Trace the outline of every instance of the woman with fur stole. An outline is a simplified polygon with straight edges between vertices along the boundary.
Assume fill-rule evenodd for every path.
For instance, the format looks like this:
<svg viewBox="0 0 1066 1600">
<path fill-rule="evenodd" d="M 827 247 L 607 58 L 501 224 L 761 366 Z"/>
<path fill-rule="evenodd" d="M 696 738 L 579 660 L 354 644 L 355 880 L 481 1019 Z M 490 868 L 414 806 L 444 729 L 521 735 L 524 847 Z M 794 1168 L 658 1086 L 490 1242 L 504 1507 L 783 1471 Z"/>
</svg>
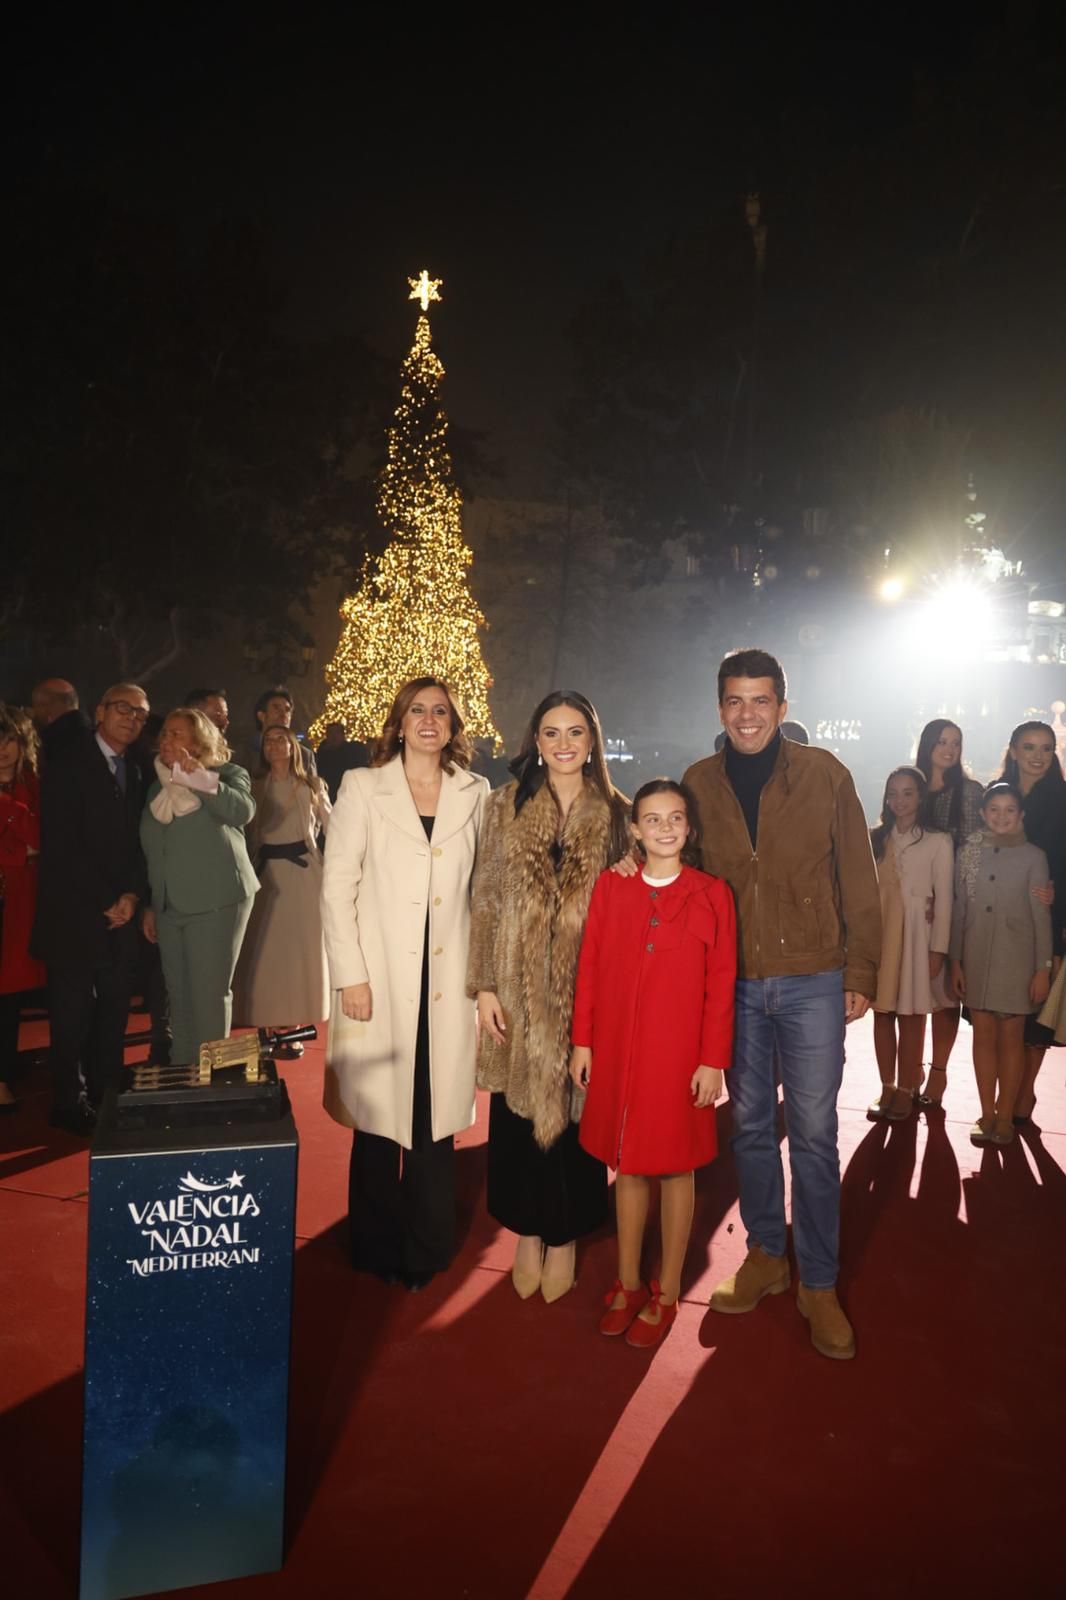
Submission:
<svg viewBox="0 0 1066 1600">
<path fill-rule="evenodd" d="M 479 1024 L 478 1084 L 492 1092 L 488 1149 L 488 1210 L 496 1220 L 519 1236 L 511 1278 L 522 1299 L 540 1290 L 549 1303 L 567 1292 L 575 1282 L 575 1239 L 603 1225 L 607 1212 L 606 1167 L 580 1147 L 577 1128 L 584 1096 L 569 1080 L 569 1038 L 578 956 L 597 875 L 629 850 L 628 801 L 609 782 L 599 718 L 586 697 L 574 691 L 555 691 L 536 707 L 512 770 L 516 780 L 492 794 L 487 803 L 473 887 L 468 993 L 477 999 Z"/>
</svg>

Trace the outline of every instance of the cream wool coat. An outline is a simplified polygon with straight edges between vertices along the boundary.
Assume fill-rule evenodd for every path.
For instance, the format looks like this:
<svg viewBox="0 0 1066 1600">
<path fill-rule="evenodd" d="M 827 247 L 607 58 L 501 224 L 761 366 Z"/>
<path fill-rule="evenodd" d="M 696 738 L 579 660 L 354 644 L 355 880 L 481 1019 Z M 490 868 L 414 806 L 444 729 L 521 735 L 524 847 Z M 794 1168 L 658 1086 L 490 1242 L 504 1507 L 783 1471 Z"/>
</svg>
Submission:
<svg viewBox="0 0 1066 1600">
<path fill-rule="evenodd" d="M 895 828 L 885 842 L 884 854 L 877 867 L 882 917 L 882 948 L 874 1010 L 905 1015 L 929 1014 L 946 1006 L 942 979 L 934 983 L 929 976 L 929 952 L 946 955 L 950 940 L 954 873 L 954 847 L 950 833 L 913 829 L 903 838 Z M 932 909 L 932 922 L 926 915 Z"/>
<path fill-rule="evenodd" d="M 470 922 L 470 886 L 488 783 L 458 768 L 443 775 L 432 841 L 427 840 L 398 756 L 383 767 L 352 770 L 345 775 L 330 822 L 322 896 L 322 917 L 332 992 L 324 1096 L 325 1109 L 337 1121 L 411 1147 L 415 1056 L 427 907 L 429 916 L 429 1043 L 433 1139 L 442 1139 L 472 1125 L 475 1111 L 476 1011 L 465 991 Z M 338 990 L 367 981 L 372 989 L 372 1019 L 360 1023 L 343 1016 Z"/>
</svg>

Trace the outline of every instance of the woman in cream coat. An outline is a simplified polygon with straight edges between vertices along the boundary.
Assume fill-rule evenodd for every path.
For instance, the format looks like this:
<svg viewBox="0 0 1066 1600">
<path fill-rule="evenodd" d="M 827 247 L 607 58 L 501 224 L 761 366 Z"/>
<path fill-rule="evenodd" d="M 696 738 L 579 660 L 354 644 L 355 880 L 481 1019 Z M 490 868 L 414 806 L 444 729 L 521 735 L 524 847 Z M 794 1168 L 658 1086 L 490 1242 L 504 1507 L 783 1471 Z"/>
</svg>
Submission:
<svg viewBox="0 0 1066 1600">
<path fill-rule="evenodd" d="M 454 1250 L 455 1216 L 453 1136 L 474 1121 L 476 1046 L 475 1009 L 465 991 L 470 918 L 470 888 L 487 782 L 466 771 L 471 749 L 449 688 L 435 678 L 419 678 L 401 688 L 390 711 L 370 767 L 345 774 L 331 821 L 323 888 L 323 922 L 332 993 L 324 1103 L 331 1117 L 355 1132 L 350 1170 L 349 1209 L 353 1265 L 416 1290 L 449 1264 Z"/>
</svg>

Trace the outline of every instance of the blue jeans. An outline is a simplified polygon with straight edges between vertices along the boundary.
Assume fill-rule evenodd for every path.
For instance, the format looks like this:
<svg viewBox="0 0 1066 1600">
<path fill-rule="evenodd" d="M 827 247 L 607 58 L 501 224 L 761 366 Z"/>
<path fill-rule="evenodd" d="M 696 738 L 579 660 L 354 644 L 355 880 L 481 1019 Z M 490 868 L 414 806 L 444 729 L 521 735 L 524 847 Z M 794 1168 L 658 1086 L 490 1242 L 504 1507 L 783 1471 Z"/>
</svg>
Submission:
<svg viewBox="0 0 1066 1600">
<path fill-rule="evenodd" d="M 837 1100 L 843 1074 L 845 1033 L 843 973 L 839 970 L 814 975 L 738 980 L 736 987 L 736 1038 L 734 1062 L 727 1079 L 733 1111 L 732 1145 L 738 1177 L 741 1215 L 748 1233 L 748 1247 L 758 1244 L 771 1256 L 787 1253 L 783 1170 L 776 1129 L 776 1065 L 782 1082 L 792 1178 L 793 1239 L 802 1283 L 811 1290 L 834 1287 L 838 1271 L 840 1174 L 837 1141 Z"/>
</svg>

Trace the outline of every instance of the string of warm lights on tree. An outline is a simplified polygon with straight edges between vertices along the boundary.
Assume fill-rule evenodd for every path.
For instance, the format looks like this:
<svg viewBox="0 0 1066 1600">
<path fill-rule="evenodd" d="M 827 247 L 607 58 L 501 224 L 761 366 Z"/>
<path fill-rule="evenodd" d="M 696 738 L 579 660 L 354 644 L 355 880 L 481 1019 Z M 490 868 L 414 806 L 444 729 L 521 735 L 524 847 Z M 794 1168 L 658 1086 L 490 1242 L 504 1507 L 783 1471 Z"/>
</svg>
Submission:
<svg viewBox="0 0 1066 1600">
<path fill-rule="evenodd" d="M 482 657 L 479 633 L 487 624 L 470 591 L 467 574 L 474 558 L 462 535 L 462 503 L 447 445 L 448 420 L 438 397 L 444 369 L 431 344 L 428 306 L 441 300 L 441 283 L 424 272 L 409 281 L 410 297 L 421 306 L 412 347 L 403 364 L 401 398 L 388 433 L 388 456 L 378 484 L 377 511 L 391 539 L 381 556 L 365 561 L 359 589 L 341 605 L 343 627 L 336 651 L 326 670 L 327 702 L 309 733 L 317 741 L 329 722 L 342 722 L 349 738 L 368 740 L 379 735 L 395 694 L 404 682 L 423 675 L 441 677 L 455 690 L 470 736 L 491 738 L 498 748 L 502 742 L 492 720 L 487 694 L 493 682 Z"/>
</svg>

